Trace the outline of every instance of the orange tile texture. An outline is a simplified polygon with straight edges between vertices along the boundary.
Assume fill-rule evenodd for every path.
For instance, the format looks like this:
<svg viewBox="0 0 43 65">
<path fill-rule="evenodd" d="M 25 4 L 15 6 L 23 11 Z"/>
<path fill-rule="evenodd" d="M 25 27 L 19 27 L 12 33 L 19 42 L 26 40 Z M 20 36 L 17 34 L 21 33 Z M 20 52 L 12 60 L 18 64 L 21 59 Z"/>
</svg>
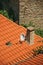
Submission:
<svg viewBox="0 0 43 65">
<path fill-rule="evenodd" d="M 29 43 L 27 43 L 26 41 L 23 42 L 22 43 L 20 43 L 20 34 L 23 34 L 26 35 L 27 29 L 25 29 L 25 28 L 19 25 L 18 25 L 12 21 L 3 16 L 3 15 L 0 14 L 0 65 L 15 65 L 18 64 L 19 62 L 23 61 L 28 58 L 31 57 L 33 53 L 32 49 L 34 49 L 39 46 L 38 46 L 43 45 L 43 42 L 39 42 L 40 41 L 43 40 L 43 38 L 40 37 L 40 36 L 36 35 L 34 36 L 34 44 L 33 45 L 29 45 Z M 35 65 L 35 64 L 38 65 L 38 64 L 36 64 L 37 63 L 37 61 L 34 63 L 34 60 L 36 60 L 36 58 L 39 58 L 40 59 L 41 57 L 43 57 L 43 55 L 40 56 L 35 58 L 33 60 L 30 60 L 29 64 L 30 63 L 30 65 L 32 65 L 31 63 L 33 63 L 33 65 Z M 12 43 L 10 46 L 6 45 L 6 43 L 10 41 Z M 26 61 L 27 64 L 22 63 L 22 64 L 19 65 L 29 65 L 28 63 L 28 61 Z M 43 60 L 43 58 L 42 59 Z M 32 62 L 30 63 L 30 62 Z M 42 63 L 43 63 L 43 62 Z"/>
<path fill-rule="evenodd" d="M 18 65 L 43 65 L 43 54 L 42 54 L 40 55 L 39 55 L 32 59 L 31 58 L 29 59 L 24 60 L 26 61 L 21 62 L 20 61 Z"/>
</svg>

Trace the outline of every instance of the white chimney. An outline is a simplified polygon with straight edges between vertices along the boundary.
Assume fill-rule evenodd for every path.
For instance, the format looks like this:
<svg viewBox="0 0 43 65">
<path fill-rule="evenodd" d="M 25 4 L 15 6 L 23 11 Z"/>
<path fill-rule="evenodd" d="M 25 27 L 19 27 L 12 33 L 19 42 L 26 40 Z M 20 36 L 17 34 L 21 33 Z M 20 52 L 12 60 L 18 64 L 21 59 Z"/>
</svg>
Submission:
<svg viewBox="0 0 43 65">
<path fill-rule="evenodd" d="M 34 44 L 34 27 L 28 27 L 27 30 L 26 39 L 30 44 Z"/>
</svg>

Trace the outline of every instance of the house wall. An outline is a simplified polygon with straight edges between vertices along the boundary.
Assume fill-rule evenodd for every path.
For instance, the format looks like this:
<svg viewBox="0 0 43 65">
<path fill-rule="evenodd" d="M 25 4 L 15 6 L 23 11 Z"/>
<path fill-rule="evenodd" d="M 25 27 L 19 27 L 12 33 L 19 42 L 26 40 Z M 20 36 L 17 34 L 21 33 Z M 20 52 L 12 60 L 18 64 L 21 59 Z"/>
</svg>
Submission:
<svg viewBox="0 0 43 65">
<path fill-rule="evenodd" d="M 6 2 L 8 1 L 6 0 L 4 3 L 4 0 L 2 1 L 3 7 L 4 8 L 9 11 L 10 9 L 10 11 L 13 10 L 13 14 L 12 12 L 13 16 L 13 18 L 16 23 L 22 24 L 26 23 L 27 25 L 30 21 L 34 23 L 32 24 L 34 24 L 36 28 L 40 28 L 43 29 L 43 0 L 8 0 L 10 2 Z M 1 0 L 0 0 L 0 4 L 1 2 Z M 1 6 L 0 5 L 0 7 L 1 7 Z M 18 21 L 19 21 L 19 22 L 18 23 Z"/>
<path fill-rule="evenodd" d="M 19 10 L 20 8 L 19 16 L 19 20 L 20 22 L 18 23 L 22 24 L 26 23 L 26 24 L 30 22 L 30 21 L 33 22 L 36 28 L 40 28 L 43 29 L 43 0 L 19 0 Z"/>
</svg>

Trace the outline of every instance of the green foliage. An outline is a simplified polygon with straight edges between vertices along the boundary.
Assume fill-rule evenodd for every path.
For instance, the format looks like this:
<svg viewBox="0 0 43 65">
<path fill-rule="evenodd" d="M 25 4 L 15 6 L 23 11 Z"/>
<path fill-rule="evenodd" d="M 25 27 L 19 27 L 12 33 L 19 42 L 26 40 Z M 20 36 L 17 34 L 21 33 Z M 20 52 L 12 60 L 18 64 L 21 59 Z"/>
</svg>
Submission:
<svg viewBox="0 0 43 65">
<path fill-rule="evenodd" d="M 11 4 L 10 0 L 0 0 L 0 10 L 1 12 L 0 13 L 2 14 L 8 18 L 14 21 L 14 22 L 19 21 L 19 7 L 17 7 L 17 5 L 19 6 L 19 4 L 18 4 L 18 0 L 17 0 L 17 3 L 16 0 L 15 1 L 16 4 L 15 5 L 11 5 L 14 6 L 14 11 L 13 8 L 9 4 Z M 3 4 L 3 3 L 5 3 Z M 6 4 L 4 5 L 4 4 Z M 17 4 L 17 5 L 16 5 Z"/>
<path fill-rule="evenodd" d="M 13 20 L 13 14 L 9 14 L 6 10 L 0 10 L 0 14 L 1 14 L 10 19 Z"/>
<path fill-rule="evenodd" d="M 29 26 L 35 27 L 35 26 L 31 20 L 28 25 Z"/>
<path fill-rule="evenodd" d="M 29 24 L 21 24 L 22 26 L 26 28 L 30 26 L 34 27 L 36 26 L 32 24 L 34 23 L 30 21 Z"/>
<path fill-rule="evenodd" d="M 1 3 L 2 1 L 5 2 L 9 2 L 11 0 L 0 0 Z"/>
<path fill-rule="evenodd" d="M 43 46 L 39 46 L 41 47 L 37 47 L 37 48 L 33 50 L 33 55 L 35 56 L 39 54 L 43 54 Z"/>
<path fill-rule="evenodd" d="M 42 37 L 43 37 L 43 30 L 39 29 L 36 29 L 35 32 L 36 34 Z"/>
<path fill-rule="evenodd" d="M 28 24 L 20 24 L 24 27 L 27 28 L 28 26 Z"/>
<path fill-rule="evenodd" d="M 40 36 L 43 37 L 43 30 L 39 29 L 35 29 L 35 33 Z M 26 28 L 30 26 L 35 27 L 35 25 L 33 25 L 33 22 L 28 23 L 30 24 L 21 24 L 22 26 Z"/>
<path fill-rule="evenodd" d="M 9 18 L 8 13 L 6 10 L 0 10 L 0 14 L 4 15 L 5 17 Z"/>
<path fill-rule="evenodd" d="M 14 18 L 14 12 L 12 8 L 11 7 L 8 11 L 9 19 L 13 20 Z"/>
</svg>

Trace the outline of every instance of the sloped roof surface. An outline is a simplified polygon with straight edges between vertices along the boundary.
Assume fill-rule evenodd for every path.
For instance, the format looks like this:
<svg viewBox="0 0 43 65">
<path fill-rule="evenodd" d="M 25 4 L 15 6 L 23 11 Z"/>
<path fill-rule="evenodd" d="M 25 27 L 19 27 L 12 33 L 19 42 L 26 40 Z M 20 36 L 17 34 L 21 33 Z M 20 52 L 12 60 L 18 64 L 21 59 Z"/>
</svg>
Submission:
<svg viewBox="0 0 43 65">
<path fill-rule="evenodd" d="M 39 54 L 41 55 L 38 55 L 34 58 L 30 59 L 32 58 L 28 59 L 25 60 L 25 61 L 17 63 L 19 64 L 17 65 L 43 65 L 43 54 Z"/>
<path fill-rule="evenodd" d="M 26 35 L 27 30 L 23 27 L 19 25 L 16 24 L 8 19 L 2 15 L 0 13 L 0 65 L 15 65 L 17 63 L 30 57 L 34 54 L 33 53 L 32 49 L 36 48 L 38 46 L 43 45 L 42 43 L 43 43 L 43 42 L 38 42 L 38 41 L 43 40 L 43 38 L 39 37 L 41 36 L 35 35 L 34 38 L 34 44 L 30 46 L 29 43 L 28 43 L 25 41 L 21 43 L 20 40 L 20 34 L 24 33 L 22 34 Z M 12 43 L 11 44 L 10 46 L 9 44 L 9 46 L 5 44 L 8 42 Z"/>
</svg>

